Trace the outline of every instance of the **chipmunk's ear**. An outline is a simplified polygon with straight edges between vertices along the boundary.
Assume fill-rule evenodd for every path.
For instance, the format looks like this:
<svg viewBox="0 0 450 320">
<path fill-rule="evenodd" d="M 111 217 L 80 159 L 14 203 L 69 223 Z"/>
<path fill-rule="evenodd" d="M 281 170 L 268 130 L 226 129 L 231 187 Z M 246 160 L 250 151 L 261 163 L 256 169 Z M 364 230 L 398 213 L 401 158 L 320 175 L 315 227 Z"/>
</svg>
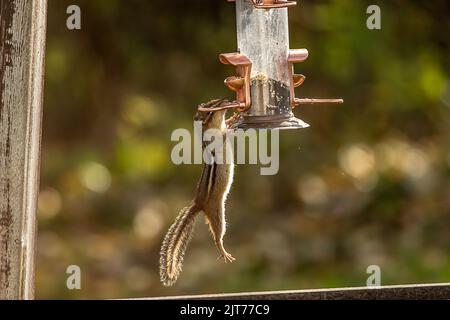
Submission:
<svg viewBox="0 0 450 320">
<path fill-rule="evenodd" d="M 202 112 L 197 111 L 195 115 L 194 116 L 194 121 L 203 121 L 203 119 Z"/>
<path fill-rule="evenodd" d="M 210 108 L 215 108 L 221 105 L 225 100 L 221 98 L 217 99 L 214 99 L 205 104 L 205 106 L 203 107 Z"/>
<path fill-rule="evenodd" d="M 205 103 L 200 104 L 197 109 L 198 111 L 203 112 L 216 111 L 221 110 L 222 106 L 228 102 L 227 100 L 221 98 L 219 99 L 215 99 Z"/>
<path fill-rule="evenodd" d="M 223 99 L 215 99 L 208 102 L 202 104 L 198 106 L 197 111 L 194 117 L 194 121 L 202 121 L 203 124 L 207 124 L 211 120 L 214 113 L 213 111 L 208 111 L 208 109 L 214 109 L 218 107 L 223 103 L 227 101 Z"/>
<path fill-rule="evenodd" d="M 197 111 L 194 117 L 194 121 L 200 121 L 204 124 L 205 124 L 210 116 L 211 112 L 199 111 Z"/>
</svg>

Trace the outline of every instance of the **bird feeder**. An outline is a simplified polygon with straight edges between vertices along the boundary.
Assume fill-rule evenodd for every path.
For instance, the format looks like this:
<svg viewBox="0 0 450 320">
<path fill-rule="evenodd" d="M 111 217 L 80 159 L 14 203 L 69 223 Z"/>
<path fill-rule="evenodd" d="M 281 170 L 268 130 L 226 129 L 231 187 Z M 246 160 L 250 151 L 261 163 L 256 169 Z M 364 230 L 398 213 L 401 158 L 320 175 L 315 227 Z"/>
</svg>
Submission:
<svg viewBox="0 0 450 320">
<path fill-rule="evenodd" d="M 307 123 L 295 117 L 292 110 L 301 105 L 306 104 L 343 103 L 343 99 L 302 99 L 296 98 L 294 89 L 304 82 L 305 76 L 294 73 L 294 64 L 305 61 L 309 52 L 305 49 L 290 49 L 289 44 L 288 7 L 295 6 L 296 2 L 292 1 L 270 0 L 227 0 L 231 2 L 235 2 L 236 8 L 237 36 L 238 52 L 220 54 L 219 59 L 222 63 L 235 67 L 236 74 L 227 78 L 224 83 L 229 89 L 236 92 L 236 100 L 227 104 L 224 108 L 233 108 L 240 113 L 233 120 L 229 127 L 236 129 L 258 128 L 279 129 L 292 129 L 309 127 Z"/>
</svg>

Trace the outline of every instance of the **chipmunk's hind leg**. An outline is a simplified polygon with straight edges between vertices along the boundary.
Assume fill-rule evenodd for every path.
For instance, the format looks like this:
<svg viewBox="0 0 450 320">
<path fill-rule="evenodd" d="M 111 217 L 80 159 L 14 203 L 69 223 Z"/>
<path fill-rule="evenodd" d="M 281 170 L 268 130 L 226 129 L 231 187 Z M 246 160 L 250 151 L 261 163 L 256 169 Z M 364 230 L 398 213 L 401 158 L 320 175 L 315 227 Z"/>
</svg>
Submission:
<svg viewBox="0 0 450 320">
<path fill-rule="evenodd" d="M 209 208 L 205 210 L 206 221 L 209 226 L 211 233 L 217 247 L 220 252 L 222 258 L 227 262 L 234 262 L 236 259 L 229 253 L 225 249 L 223 243 L 223 238 L 226 231 L 226 224 L 224 214 L 223 215 L 224 209 L 222 208 L 215 208 L 213 209 Z"/>
</svg>

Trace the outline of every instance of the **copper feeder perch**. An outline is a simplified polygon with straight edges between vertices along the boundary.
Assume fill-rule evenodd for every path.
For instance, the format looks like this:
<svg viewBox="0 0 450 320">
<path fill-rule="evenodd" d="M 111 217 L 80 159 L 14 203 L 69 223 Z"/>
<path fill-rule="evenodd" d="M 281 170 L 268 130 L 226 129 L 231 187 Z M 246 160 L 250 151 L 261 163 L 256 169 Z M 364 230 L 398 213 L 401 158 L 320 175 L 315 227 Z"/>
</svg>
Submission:
<svg viewBox="0 0 450 320">
<path fill-rule="evenodd" d="M 294 63 L 306 61 L 309 52 L 305 49 L 289 50 L 288 7 L 297 5 L 295 1 L 269 0 L 227 0 L 236 3 L 238 52 L 222 54 L 218 57 L 222 63 L 236 67 L 236 75 L 227 78 L 224 83 L 229 89 L 236 92 L 236 100 L 228 104 L 225 108 L 233 108 L 240 113 L 231 124 L 231 128 L 238 129 L 258 128 L 279 129 L 292 129 L 309 127 L 307 123 L 295 117 L 292 110 L 296 107 L 303 104 L 336 104 L 343 103 L 343 99 L 300 99 L 295 97 L 295 88 L 303 84 L 305 76 L 294 73 Z"/>
</svg>

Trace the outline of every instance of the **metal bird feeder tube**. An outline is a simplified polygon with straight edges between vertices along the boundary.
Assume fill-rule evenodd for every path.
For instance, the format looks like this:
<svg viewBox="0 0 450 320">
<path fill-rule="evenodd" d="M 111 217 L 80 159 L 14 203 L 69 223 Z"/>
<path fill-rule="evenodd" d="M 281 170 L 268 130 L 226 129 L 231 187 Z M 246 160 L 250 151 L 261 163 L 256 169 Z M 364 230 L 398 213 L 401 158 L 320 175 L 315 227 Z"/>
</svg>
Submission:
<svg viewBox="0 0 450 320">
<path fill-rule="evenodd" d="M 234 126 L 238 128 L 305 128 L 307 124 L 293 115 L 290 99 L 290 84 L 291 72 L 288 65 L 289 45 L 288 8 L 264 9 L 256 8 L 252 0 L 236 0 L 236 16 L 238 51 L 247 56 L 252 63 L 250 79 L 251 107 L 243 113 L 242 117 Z"/>
<path fill-rule="evenodd" d="M 294 88 L 301 85 L 305 81 L 305 76 L 295 74 L 293 70 L 294 63 L 301 62 L 307 59 L 308 53 L 307 49 L 290 50 L 289 43 L 288 8 L 295 5 L 295 1 L 269 0 L 227 0 L 236 4 L 236 17 L 238 52 L 219 55 L 221 62 L 236 67 L 237 76 L 228 77 L 225 81 L 225 85 L 231 90 L 236 91 L 236 101 L 230 103 L 226 108 L 234 108 L 241 113 L 231 125 L 233 129 L 243 128 L 293 129 L 309 127 L 307 123 L 295 117 L 292 110 L 302 104 L 343 103 L 342 99 L 299 99 L 295 98 Z"/>
</svg>

